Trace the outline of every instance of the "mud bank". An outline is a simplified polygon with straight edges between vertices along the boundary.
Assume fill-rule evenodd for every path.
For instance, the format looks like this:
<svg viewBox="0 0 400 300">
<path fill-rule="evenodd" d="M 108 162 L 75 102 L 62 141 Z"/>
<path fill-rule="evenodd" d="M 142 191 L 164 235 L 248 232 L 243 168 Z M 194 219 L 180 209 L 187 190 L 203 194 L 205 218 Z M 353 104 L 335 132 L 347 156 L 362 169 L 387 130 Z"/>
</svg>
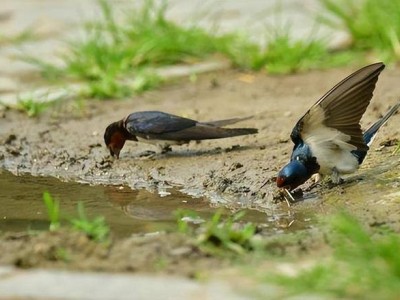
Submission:
<svg viewBox="0 0 400 300">
<path fill-rule="evenodd" d="M 134 188 L 146 188 L 152 190 L 162 190 L 171 186 L 178 187 L 190 194 L 205 195 L 217 202 L 239 201 L 246 206 L 262 208 L 271 202 L 275 189 L 274 178 L 279 168 L 288 161 L 292 146 L 289 135 L 294 124 L 313 103 L 337 82 L 350 73 L 351 69 L 329 70 L 281 77 L 270 77 L 263 74 L 245 74 L 232 71 L 216 74 L 201 75 L 194 83 L 185 79 L 160 90 L 120 101 L 86 102 L 78 108 L 74 103 L 56 104 L 54 108 L 37 119 L 27 118 L 24 114 L 9 110 L 3 110 L 0 129 L 0 166 L 16 174 L 23 173 L 54 176 L 64 180 L 84 181 L 93 184 L 124 184 Z M 151 145 L 128 142 L 123 150 L 119 160 L 111 159 L 103 141 L 104 128 L 111 122 L 120 119 L 131 112 L 141 110 L 160 110 L 204 121 L 225 118 L 254 115 L 252 119 L 241 122 L 239 126 L 259 128 L 260 134 L 219 140 L 213 140 L 181 146 L 173 146 L 170 153 L 162 154 Z M 397 83 L 400 70 L 385 70 L 381 76 L 372 102 L 362 120 L 364 129 L 400 98 L 400 88 Z M 374 143 L 366 162 L 358 174 L 363 174 L 363 168 L 375 167 L 382 161 L 399 159 L 390 155 L 394 148 L 382 150 L 380 144 L 398 138 L 399 119 L 396 115 L 385 126 Z M 376 149 L 380 149 L 379 155 L 375 155 Z"/>
</svg>

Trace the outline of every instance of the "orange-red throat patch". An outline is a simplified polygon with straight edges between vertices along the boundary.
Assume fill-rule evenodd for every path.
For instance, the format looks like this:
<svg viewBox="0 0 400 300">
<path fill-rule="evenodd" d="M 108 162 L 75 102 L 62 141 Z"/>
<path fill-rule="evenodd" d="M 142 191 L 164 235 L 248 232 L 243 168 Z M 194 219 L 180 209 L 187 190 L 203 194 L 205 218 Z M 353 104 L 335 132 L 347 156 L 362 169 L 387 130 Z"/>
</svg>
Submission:
<svg viewBox="0 0 400 300">
<path fill-rule="evenodd" d="M 114 155 L 118 158 L 119 158 L 119 154 L 125 143 L 126 139 L 124 135 L 124 134 L 119 131 L 115 131 L 111 137 L 111 140 L 108 146 L 111 155 L 114 156 Z"/>
</svg>

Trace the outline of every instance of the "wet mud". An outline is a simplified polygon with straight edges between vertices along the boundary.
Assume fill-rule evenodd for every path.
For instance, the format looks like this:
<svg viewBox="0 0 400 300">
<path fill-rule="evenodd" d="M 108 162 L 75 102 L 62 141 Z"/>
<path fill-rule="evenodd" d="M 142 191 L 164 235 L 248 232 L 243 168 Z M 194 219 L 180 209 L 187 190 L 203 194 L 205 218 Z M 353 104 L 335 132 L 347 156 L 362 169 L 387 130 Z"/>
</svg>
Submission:
<svg viewBox="0 0 400 300">
<path fill-rule="evenodd" d="M 157 91 L 121 101 L 86 102 L 82 107 L 76 108 L 62 104 L 56 105 L 53 110 L 37 119 L 30 119 L 18 112 L 7 110 L 2 112 L 0 131 L 0 166 L 14 174 L 27 173 L 34 175 L 54 176 L 63 180 L 81 181 L 93 184 L 124 184 L 134 188 L 146 188 L 150 190 L 160 190 L 172 186 L 182 188 L 188 193 L 205 194 L 211 198 L 214 194 L 239 196 L 248 200 L 249 204 L 261 207 L 270 201 L 275 190 L 274 179 L 278 170 L 288 161 L 292 146 L 289 135 L 295 123 L 317 99 L 352 70 L 321 71 L 282 77 L 270 77 L 263 74 L 246 74 L 230 72 L 200 76 L 194 83 L 183 80 Z M 161 110 L 203 121 L 254 115 L 252 119 L 239 123 L 240 127 L 259 127 L 259 134 L 218 140 L 211 140 L 180 146 L 172 146 L 172 152 L 161 154 L 159 150 L 151 145 L 132 142 L 127 142 L 119 160 L 112 159 L 104 145 L 103 136 L 105 127 L 111 122 L 122 118 L 131 112 L 143 110 Z M 386 70 L 380 78 L 373 100 L 362 121 L 364 128 L 379 117 L 393 104 L 399 101 L 400 89 L 396 83 L 400 74 L 399 70 Z M 370 152 L 375 152 L 381 142 L 398 139 L 399 118 L 395 115 L 381 131 Z M 373 165 L 372 155 L 368 155 L 368 163 Z M 387 159 L 394 160 L 395 156 Z"/>
<path fill-rule="evenodd" d="M 316 218 L 346 208 L 370 225 L 386 224 L 400 232 L 400 221 L 398 205 L 400 180 L 399 168 L 400 154 L 392 154 L 399 138 L 400 115 L 393 116 L 381 130 L 373 144 L 363 165 L 357 173 L 346 178 L 344 184 L 334 187 L 324 184 L 304 193 L 298 198 L 299 202 L 289 205 L 276 199 L 275 177 L 280 168 L 288 161 L 292 146 L 289 136 L 293 126 L 315 101 L 339 81 L 355 69 L 319 71 L 280 77 L 271 77 L 264 74 L 249 74 L 232 71 L 198 76 L 194 82 L 188 79 L 180 80 L 161 89 L 121 101 L 91 101 L 79 106 L 74 102 L 66 102 L 56 105 L 37 119 L 31 119 L 13 110 L 2 110 L 0 122 L 0 166 L 16 175 L 28 173 L 34 176 L 52 176 L 61 180 L 108 186 L 112 185 L 129 187 L 133 189 L 146 189 L 157 194 L 167 193 L 172 188 L 190 196 L 203 197 L 209 206 L 221 206 L 233 209 L 244 208 L 256 210 L 265 214 L 265 218 L 274 221 L 269 235 L 290 230 L 297 227 L 301 229 L 317 226 Z M 203 121 L 249 116 L 255 117 L 238 124 L 242 127 L 257 127 L 260 134 L 217 140 L 204 141 L 181 146 L 172 146 L 172 152 L 162 154 L 152 145 L 127 142 L 118 160 L 110 158 L 103 141 L 104 130 L 109 123 L 120 119 L 132 112 L 142 110 L 159 110 Z M 115 260 L 114 266 L 138 252 L 170 251 L 180 253 L 176 260 L 169 254 L 165 256 L 172 265 L 182 263 L 182 256 L 188 255 L 189 261 L 211 261 L 187 241 L 175 236 L 166 239 L 175 245 L 164 249 L 165 241 L 163 236 L 146 249 L 133 247 L 130 243 L 140 243 L 136 238 L 122 239 L 112 246 L 113 250 L 98 249 L 102 246 L 88 246 L 93 260 L 89 265 L 96 270 L 95 264 L 121 251 L 120 261 Z M 380 78 L 373 99 L 362 120 L 362 128 L 367 127 L 400 100 L 399 69 L 386 69 Z M 52 242 L 46 243 L 44 253 L 37 262 L 29 261 L 28 257 L 37 257 L 30 252 L 25 255 L 21 252 L 41 244 L 41 240 L 53 235 L 57 241 L 57 233 L 47 233 L 43 235 L 16 238 L 6 234 L 1 237 L 2 241 L 13 241 L 3 245 L 10 254 L 2 258 L 2 263 L 12 263 L 23 266 L 51 265 L 53 260 L 47 247 L 51 248 Z M 114 267 L 118 270 L 144 270 L 158 261 L 146 258 L 149 264 L 140 267 L 126 263 L 124 267 Z M 67 248 L 82 238 L 76 234 Z M 89 261 L 88 255 L 75 261 Z M 197 269 L 195 263 L 188 274 Z M 107 267 L 99 269 L 113 269 L 112 263 Z"/>
</svg>

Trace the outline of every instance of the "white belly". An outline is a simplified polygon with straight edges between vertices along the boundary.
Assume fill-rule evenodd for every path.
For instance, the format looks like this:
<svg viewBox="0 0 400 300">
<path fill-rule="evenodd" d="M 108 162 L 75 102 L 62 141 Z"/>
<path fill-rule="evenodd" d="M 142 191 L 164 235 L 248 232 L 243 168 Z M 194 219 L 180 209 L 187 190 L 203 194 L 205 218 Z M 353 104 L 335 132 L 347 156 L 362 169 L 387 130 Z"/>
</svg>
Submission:
<svg viewBox="0 0 400 300">
<path fill-rule="evenodd" d="M 357 158 L 348 151 L 347 150 L 343 150 L 339 148 L 334 150 L 330 149 L 325 149 L 322 151 L 316 151 L 321 153 L 315 153 L 318 159 L 318 164 L 320 165 L 320 169 L 319 173 L 326 175 L 330 175 L 335 168 L 339 174 L 347 174 L 355 172 L 359 166 Z"/>
<path fill-rule="evenodd" d="M 333 128 L 326 127 L 321 124 L 312 129 L 309 129 L 310 133 L 306 136 L 305 141 L 309 146 L 313 156 L 315 156 L 320 167 L 319 173 L 326 175 L 331 175 L 333 171 L 340 174 L 346 174 L 355 172 L 359 166 L 358 159 L 350 152 L 357 149 L 355 146 L 349 143 L 351 137 Z"/>
</svg>

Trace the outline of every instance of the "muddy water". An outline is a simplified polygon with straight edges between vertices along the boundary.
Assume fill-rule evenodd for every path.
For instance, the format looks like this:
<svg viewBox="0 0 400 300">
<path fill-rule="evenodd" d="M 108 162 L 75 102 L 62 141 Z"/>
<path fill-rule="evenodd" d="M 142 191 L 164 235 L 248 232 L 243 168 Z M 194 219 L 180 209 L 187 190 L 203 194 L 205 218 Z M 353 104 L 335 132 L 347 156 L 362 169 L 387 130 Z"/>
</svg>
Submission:
<svg viewBox="0 0 400 300">
<path fill-rule="evenodd" d="M 98 185 L 94 186 L 72 182 L 64 182 L 52 177 L 37 177 L 29 175 L 15 176 L 8 171 L 0 170 L 0 231 L 47 230 L 49 225 L 46 209 L 43 203 L 42 196 L 44 191 L 50 192 L 53 197 L 60 201 L 61 211 L 64 219 L 77 215 L 77 202 L 82 201 L 89 217 L 104 216 L 114 235 L 120 237 L 128 236 L 134 233 L 145 233 L 168 230 L 176 230 L 176 218 L 174 213 L 178 209 L 194 210 L 202 219 L 207 219 L 221 207 L 224 199 L 220 199 L 219 204 L 202 197 L 194 198 L 186 194 L 173 189 L 166 189 L 162 194 L 152 193 L 144 189 L 136 190 L 123 186 L 106 186 Z M 324 189 L 305 194 L 300 202 L 289 207 L 284 203 L 264 209 L 258 204 L 258 210 L 246 209 L 245 220 L 255 223 L 266 229 L 265 232 L 276 233 L 309 228 L 317 225 L 318 216 L 330 214 L 340 208 L 344 208 L 366 219 L 371 223 L 389 222 L 398 224 L 399 175 L 398 170 L 398 160 L 388 164 L 382 164 L 378 167 L 365 169 L 361 172 L 363 176 L 358 175 L 348 178 L 346 183 L 330 191 Z M 234 203 L 230 200 L 225 208 L 227 214 L 239 209 L 249 206 L 242 202 L 238 201 Z"/>
<path fill-rule="evenodd" d="M 143 190 L 134 190 L 121 186 L 92 186 L 84 184 L 69 182 L 62 182 L 55 178 L 49 177 L 36 177 L 29 175 L 16 176 L 6 171 L 0 171 L 0 231 L 46 230 L 49 226 L 47 212 L 42 199 L 43 192 L 48 191 L 56 199 L 60 201 L 62 216 L 66 219 L 77 215 L 77 205 L 79 201 L 83 202 L 88 216 L 104 216 L 114 235 L 121 237 L 136 233 L 145 233 L 163 230 L 174 230 L 176 226 L 174 212 L 178 209 L 184 209 L 196 211 L 201 218 L 208 219 L 218 208 L 210 206 L 210 201 L 203 198 L 193 198 L 174 190 L 168 190 L 163 196 Z M 295 217 L 299 220 L 292 229 L 308 226 L 309 216 L 302 214 L 294 214 L 283 209 L 269 214 L 254 210 L 247 209 L 245 219 L 276 231 L 287 227 Z"/>
<path fill-rule="evenodd" d="M 43 192 L 48 191 L 54 198 L 59 200 L 62 214 L 66 218 L 77 215 L 76 210 L 78 201 L 83 202 L 89 217 L 103 215 L 113 232 L 120 236 L 141 232 L 149 232 L 167 229 L 174 225 L 173 211 L 177 208 L 190 208 L 200 213 L 211 214 L 212 210 L 203 199 L 192 199 L 176 193 L 165 197 L 160 197 L 144 190 L 133 190 L 123 187 L 92 186 L 78 183 L 62 182 L 54 178 L 42 177 L 34 177 L 29 175 L 15 176 L 8 172 L 2 171 L 0 175 L 0 196 L 1 200 L 0 215 L 0 231 L 17 231 L 30 229 L 41 230 L 48 228 L 47 213 L 42 198 Z"/>
</svg>

